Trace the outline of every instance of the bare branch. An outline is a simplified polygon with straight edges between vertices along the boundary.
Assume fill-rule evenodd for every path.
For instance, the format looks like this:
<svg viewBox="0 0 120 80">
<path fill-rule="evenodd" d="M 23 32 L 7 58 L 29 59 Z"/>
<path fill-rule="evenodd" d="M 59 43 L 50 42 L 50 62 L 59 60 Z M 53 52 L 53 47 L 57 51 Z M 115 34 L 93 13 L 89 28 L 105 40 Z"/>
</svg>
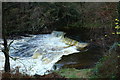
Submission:
<svg viewBox="0 0 120 80">
<path fill-rule="evenodd" d="M 8 48 L 10 49 L 11 44 L 15 41 L 13 40 L 9 43 Z"/>
</svg>

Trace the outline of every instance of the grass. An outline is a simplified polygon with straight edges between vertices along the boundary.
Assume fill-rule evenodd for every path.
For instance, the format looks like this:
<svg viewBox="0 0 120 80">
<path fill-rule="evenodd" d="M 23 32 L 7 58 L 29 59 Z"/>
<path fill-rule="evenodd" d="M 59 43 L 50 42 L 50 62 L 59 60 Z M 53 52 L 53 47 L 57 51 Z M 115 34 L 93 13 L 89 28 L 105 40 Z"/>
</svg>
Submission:
<svg viewBox="0 0 120 80">
<path fill-rule="evenodd" d="M 89 78 L 89 77 L 91 74 L 91 69 L 83 69 L 79 70 L 74 68 L 64 68 L 62 69 L 58 70 L 60 71 L 54 71 L 57 73 L 62 76 L 64 76 L 66 78 Z"/>
</svg>

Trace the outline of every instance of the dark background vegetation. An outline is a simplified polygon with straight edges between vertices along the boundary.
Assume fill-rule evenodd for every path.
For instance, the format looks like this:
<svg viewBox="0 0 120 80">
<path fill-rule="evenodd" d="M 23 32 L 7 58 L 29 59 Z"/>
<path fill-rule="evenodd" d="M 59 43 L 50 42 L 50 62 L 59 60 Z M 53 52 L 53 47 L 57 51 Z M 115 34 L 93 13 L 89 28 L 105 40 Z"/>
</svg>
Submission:
<svg viewBox="0 0 120 80">
<path fill-rule="evenodd" d="M 4 23 L 7 28 L 7 33 L 8 35 L 12 35 L 27 34 L 25 33 L 32 34 L 49 33 L 54 30 L 61 30 L 69 33 L 70 34 L 76 34 L 85 33 L 84 31 L 87 30 L 86 32 L 91 31 L 89 30 L 96 29 L 100 29 L 98 30 L 102 32 L 101 33 L 105 34 L 109 33 L 112 29 L 111 29 L 114 25 L 114 19 L 117 18 L 117 3 L 104 3 L 106 2 L 98 3 L 58 3 L 53 3 L 55 2 L 47 3 L 48 2 L 41 3 L 43 2 L 35 3 L 36 2 L 32 3 L 30 2 L 24 3 L 26 2 L 20 3 L 21 2 L 17 3 L 18 2 L 12 3 L 12 2 L 10 3 L 3 3 L 3 13 Z M 103 30 L 107 29 L 107 32 Z M 97 37 L 96 35 L 95 37 Z"/>
<path fill-rule="evenodd" d="M 29 2 L 20 3 L 14 2 L 16 3 L 12 2 L 10 3 L 6 2 L 2 4 L 3 26 L 4 27 L 6 28 L 7 36 L 7 37 L 11 38 L 12 37 L 17 37 L 22 35 L 26 36 L 26 34 L 43 34 L 50 33 L 54 30 L 63 31 L 67 33 L 67 36 L 77 40 L 85 41 L 91 43 L 92 46 L 96 45 L 100 47 L 102 50 L 102 52 L 105 56 L 103 59 L 104 60 L 105 59 L 105 61 L 100 61 L 102 65 L 97 68 L 98 70 L 94 73 L 100 76 L 105 76 L 107 77 L 113 75 L 113 74 L 118 75 L 119 73 L 115 71 L 119 68 L 117 68 L 116 70 L 116 65 L 119 67 L 118 60 L 119 52 L 119 47 L 116 47 L 116 50 L 112 49 L 113 51 L 110 55 L 109 53 L 109 49 L 110 51 L 112 45 L 116 42 L 120 41 L 119 35 L 111 33 L 115 32 L 114 26 L 115 28 L 115 22 L 114 20 L 119 17 L 119 4 L 117 3 L 112 2 L 112 3 L 105 2 L 97 3 L 98 2 L 92 3 L 84 3 L 86 2 L 79 3 L 81 2 L 75 3 L 76 2 L 72 3 L 71 2 L 67 3 L 49 2 L 50 3 L 36 2 L 33 3 Z M 113 70 L 110 75 L 109 73 L 111 72 L 106 70 Z M 107 58 L 109 57 L 109 59 L 107 59 L 106 58 L 107 55 Z M 112 66 L 111 68 L 108 66 Z M 116 60 L 113 62 L 111 61 Z"/>
</svg>

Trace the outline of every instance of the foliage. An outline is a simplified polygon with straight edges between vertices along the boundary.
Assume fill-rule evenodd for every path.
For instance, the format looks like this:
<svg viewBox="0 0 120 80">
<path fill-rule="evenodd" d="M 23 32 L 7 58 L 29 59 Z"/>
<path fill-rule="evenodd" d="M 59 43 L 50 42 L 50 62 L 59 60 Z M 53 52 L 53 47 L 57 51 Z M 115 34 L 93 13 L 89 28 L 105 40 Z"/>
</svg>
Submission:
<svg viewBox="0 0 120 80">
<path fill-rule="evenodd" d="M 118 70 L 119 66 L 119 62 L 118 64 L 119 57 L 119 53 L 117 51 L 113 50 L 109 52 L 112 52 L 108 54 L 106 53 L 105 57 L 104 55 L 103 58 L 102 57 L 98 63 L 97 63 L 95 68 L 93 70 L 92 68 L 93 76 L 92 74 L 91 78 L 118 78 L 119 77 L 118 73 L 119 75 L 119 68 Z M 117 47 L 114 49 L 119 49 Z"/>
<path fill-rule="evenodd" d="M 17 33 L 27 33 L 31 32 L 32 33 L 40 31 L 43 31 L 43 33 L 45 28 L 46 32 L 52 29 L 56 29 L 56 25 L 55 25 L 57 22 L 57 25 L 64 26 L 66 26 L 69 22 L 69 24 L 74 22 L 78 20 L 80 15 L 81 14 L 77 11 L 76 7 L 78 6 L 75 6 L 80 4 L 78 3 L 16 3 L 12 2 L 14 3 L 3 3 L 3 10 L 4 16 L 2 17 L 6 19 L 4 23 L 6 24 L 7 28 L 7 30 L 8 34 Z"/>
<path fill-rule="evenodd" d="M 7 34 L 10 35 L 17 34 L 30 33 L 34 34 L 37 33 L 48 33 L 52 31 L 53 30 L 63 30 L 63 32 L 66 28 L 68 30 L 72 30 L 75 28 L 79 30 L 81 29 L 81 27 L 89 28 L 104 27 L 106 26 L 111 27 L 113 23 L 113 20 L 116 16 L 115 9 L 117 8 L 116 3 L 69 3 L 60 2 L 62 3 L 51 2 L 47 3 L 42 2 L 38 3 L 33 2 L 19 3 L 14 3 L 16 2 L 9 3 L 5 2 L 4 4 L 3 2 L 3 11 L 4 15 L 3 18 L 6 19 L 4 22 L 7 27 Z M 98 7 L 93 7 L 96 6 Z"/>
</svg>

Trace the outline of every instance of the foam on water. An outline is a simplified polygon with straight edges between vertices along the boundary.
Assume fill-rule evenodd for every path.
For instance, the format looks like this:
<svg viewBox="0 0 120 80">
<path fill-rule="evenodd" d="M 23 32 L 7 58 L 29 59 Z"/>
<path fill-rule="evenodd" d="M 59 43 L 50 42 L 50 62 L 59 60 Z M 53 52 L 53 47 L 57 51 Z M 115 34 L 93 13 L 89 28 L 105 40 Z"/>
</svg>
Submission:
<svg viewBox="0 0 120 80">
<path fill-rule="evenodd" d="M 57 32 L 57 37 L 55 34 L 55 32 L 51 34 L 34 35 L 33 35 L 30 37 L 23 37 L 22 39 L 14 40 L 13 44 L 11 46 L 10 51 L 10 55 L 14 57 L 16 57 L 20 58 L 15 61 L 11 59 L 10 58 L 11 68 L 13 71 L 15 68 L 19 68 L 19 71 L 22 73 L 30 75 L 36 75 L 34 74 L 42 75 L 50 73 L 48 72 L 54 69 L 53 68 L 53 67 L 56 62 L 60 60 L 63 55 L 67 55 L 72 54 L 80 51 L 77 51 L 76 46 L 67 47 L 68 45 L 64 44 L 66 43 L 61 42 L 61 37 L 63 33 L 64 36 L 64 33 L 60 32 L 61 33 Z M 4 56 L 2 52 L 0 52 L 0 70 L 3 70 L 4 64 Z M 32 57 L 33 55 L 38 57 L 34 58 Z M 13 40 L 8 40 L 8 42 L 12 41 Z M 2 45 L 1 48 L 3 47 Z"/>
</svg>

